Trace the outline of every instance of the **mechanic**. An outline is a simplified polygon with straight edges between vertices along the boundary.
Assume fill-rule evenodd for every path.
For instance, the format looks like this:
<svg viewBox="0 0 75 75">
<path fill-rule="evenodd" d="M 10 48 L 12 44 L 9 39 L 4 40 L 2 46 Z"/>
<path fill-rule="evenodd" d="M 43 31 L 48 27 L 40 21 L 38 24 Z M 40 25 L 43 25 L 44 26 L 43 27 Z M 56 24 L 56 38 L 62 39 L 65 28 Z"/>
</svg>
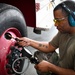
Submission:
<svg viewBox="0 0 75 75">
<path fill-rule="evenodd" d="M 57 75 L 75 75 L 75 2 L 73 1 L 69 1 L 71 0 L 62 2 L 55 7 L 53 11 L 54 13 L 54 18 L 55 26 L 57 27 L 58 31 L 58 32 L 54 38 L 49 42 L 42 42 L 34 40 L 31 39 L 26 37 L 18 38 L 20 40 L 24 40 L 17 43 L 21 46 L 31 46 L 39 50 L 40 51 L 47 53 L 55 51 L 58 47 L 59 49 L 59 61 L 58 65 L 55 65 L 45 60 L 43 60 L 38 64 L 35 65 L 35 68 L 40 71 L 43 72 L 48 72 L 50 71 Z"/>
</svg>

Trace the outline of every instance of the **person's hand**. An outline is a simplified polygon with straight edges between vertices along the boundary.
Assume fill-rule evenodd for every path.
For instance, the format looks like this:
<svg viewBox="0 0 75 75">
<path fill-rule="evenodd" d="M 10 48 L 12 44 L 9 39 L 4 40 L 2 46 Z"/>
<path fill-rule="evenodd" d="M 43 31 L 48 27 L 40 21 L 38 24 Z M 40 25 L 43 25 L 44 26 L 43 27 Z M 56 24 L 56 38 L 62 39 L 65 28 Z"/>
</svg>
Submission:
<svg viewBox="0 0 75 75">
<path fill-rule="evenodd" d="M 50 63 L 44 60 L 42 61 L 38 64 L 34 66 L 36 69 L 42 72 L 49 72 L 49 67 Z"/>
<path fill-rule="evenodd" d="M 19 46 L 29 46 L 30 44 L 30 39 L 26 37 L 18 38 L 20 37 L 16 38 L 19 40 L 17 42 Z"/>
</svg>

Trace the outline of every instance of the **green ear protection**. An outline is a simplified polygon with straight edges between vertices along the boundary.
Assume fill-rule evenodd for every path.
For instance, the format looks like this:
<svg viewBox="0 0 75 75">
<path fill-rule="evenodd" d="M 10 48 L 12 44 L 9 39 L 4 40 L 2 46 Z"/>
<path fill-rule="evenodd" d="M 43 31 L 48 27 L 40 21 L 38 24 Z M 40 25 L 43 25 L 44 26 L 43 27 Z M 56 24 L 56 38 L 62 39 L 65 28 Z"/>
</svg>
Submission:
<svg viewBox="0 0 75 75">
<path fill-rule="evenodd" d="M 62 7 L 68 12 L 69 12 L 70 15 L 69 15 L 68 19 L 70 26 L 75 26 L 75 12 L 74 12 L 67 7 L 65 3 L 62 3 Z"/>
</svg>

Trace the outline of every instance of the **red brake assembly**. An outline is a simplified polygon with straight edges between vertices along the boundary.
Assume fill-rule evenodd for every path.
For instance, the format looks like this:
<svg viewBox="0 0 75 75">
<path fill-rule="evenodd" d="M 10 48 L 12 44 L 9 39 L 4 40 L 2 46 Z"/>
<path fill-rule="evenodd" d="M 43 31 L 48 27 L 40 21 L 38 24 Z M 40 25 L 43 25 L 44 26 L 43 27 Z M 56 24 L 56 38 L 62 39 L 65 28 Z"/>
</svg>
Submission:
<svg viewBox="0 0 75 75">
<path fill-rule="evenodd" d="M 15 74 L 13 73 L 22 74 L 24 72 L 25 72 L 29 65 L 29 59 L 30 61 L 30 62 L 34 64 L 38 64 L 39 62 L 37 58 L 33 56 L 31 52 L 27 49 L 24 47 L 22 47 L 17 44 L 14 44 L 16 45 L 10 48 L 11 51 L 7 57 L 8 62 L 6 66 L 7 70 L 8 70 L 8 74 Z M 5 36 L 5 38 L 9 40 L 13 39 L 17 41 L 23 41 L 16 38 L 12 37 L 13 36 L 9 33 L 6 33 Z M 25 69 L 21 71 L 20 69 L 20 65 L 21 67 L 23 63 L 22 61 L 24 61 L 25 59 L 26 64 L 25 68 L 26 67 Z M 25 63 L 24 62 L 24 64 L 25 64 Z"/>
</svg>

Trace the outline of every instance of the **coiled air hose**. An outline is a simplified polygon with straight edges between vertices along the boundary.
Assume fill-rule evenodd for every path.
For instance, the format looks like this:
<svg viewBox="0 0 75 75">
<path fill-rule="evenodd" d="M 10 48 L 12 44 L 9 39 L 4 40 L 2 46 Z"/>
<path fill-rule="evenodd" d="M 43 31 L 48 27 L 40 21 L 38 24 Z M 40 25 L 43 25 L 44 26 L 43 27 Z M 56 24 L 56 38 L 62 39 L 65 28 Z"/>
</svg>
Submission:
<svg viewBox="0 0 75 75">
<path fill-rule="evenodd" d="M 30 61 L 29 60 L 27 57 L 22 57 L 15 59 L 15 60 L 12 65 L 12 68 L 14 72 L 18 74 L 22 74 L 27 71 L 27 70 L 29 66 Z M 15 63 L 19 60 L 22 59 L 20 60 L 25 60 L 25 63 L 23 64 L 27 64 L 23 66 L 27 68 L 23 69 L 22 70 L 21 72 L 16 71 L 16 69 L 14 67 Z"/>
</svg>

